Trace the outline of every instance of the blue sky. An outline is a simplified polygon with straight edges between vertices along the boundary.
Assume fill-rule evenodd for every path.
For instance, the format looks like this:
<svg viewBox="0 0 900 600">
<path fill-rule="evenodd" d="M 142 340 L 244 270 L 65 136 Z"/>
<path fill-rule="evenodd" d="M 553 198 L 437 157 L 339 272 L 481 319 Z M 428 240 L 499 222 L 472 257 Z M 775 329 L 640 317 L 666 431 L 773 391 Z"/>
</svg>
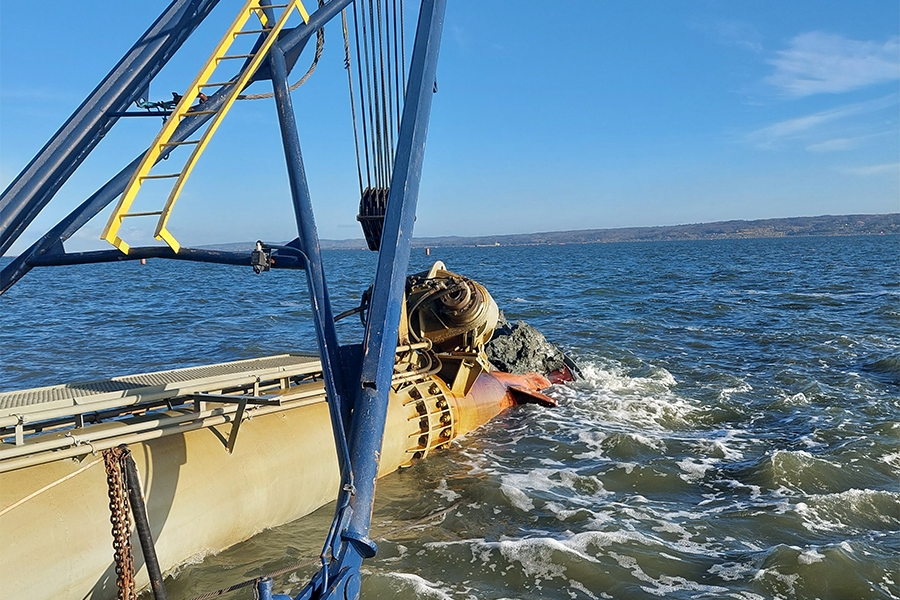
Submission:
<svg viewBox="0 0 900 600">
<path fill-rule="evenodd" d="M 482 2 L 451 0 L 448 7 L 415 233 L 421 236 L 498 234 L 572 229 L 683 224 L 718 220 L 900 211 L 900 3 L 893 0 L 864 2 L 662 1 Z M 0 8 L 0 184 L 5 188 L 166 5 L 162 2 L 118 2 L 99 0 L 86 4 L 54 0 L 42 4 L 39 17 L 28 3 L 4 2 Z M 272 100 L 237 103 L 204 155 L 172 215 L 171 229 L 185 245 L 259 239 L 284 240 L 295 236 L 282 154 Z M 355 218 L 359 197 L 340 30 L 337 22 L 326 29 L 325 53 L 313 78 L 293 94 L 321 238 L 362 237 Z M 160 125 L 156 119 L 130 119 L 119 123 L 13 249 L 18 252 L 147 147 Z M 172 90 L 183 91 L 237 10 L 238 2 L 224 0 L 151 86 L 154 98 L 168 98 Z M 66 245 L 71 250 L 105 247 L 97 239 L 106 219 L 100 216 Z"/>
</svg>

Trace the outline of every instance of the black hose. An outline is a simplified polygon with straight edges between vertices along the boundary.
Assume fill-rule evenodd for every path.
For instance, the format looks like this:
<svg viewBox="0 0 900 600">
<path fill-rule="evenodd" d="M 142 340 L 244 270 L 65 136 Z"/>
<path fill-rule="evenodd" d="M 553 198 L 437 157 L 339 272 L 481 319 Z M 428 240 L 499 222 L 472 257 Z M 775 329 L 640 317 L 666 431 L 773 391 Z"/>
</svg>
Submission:
<svg viewBox="0 0 900 600">
<path fill-rule="evenodd" d="M 156 600 L 168 600 L 151 532 L 146 506 L 140 490 L 138 472 L 130 451 L 126 448 L 122 456 L 122 462 L 125 469 L 125 478 L 129 496 L 130 504 L 149 577 L 151 586 Z"/>
</svg>

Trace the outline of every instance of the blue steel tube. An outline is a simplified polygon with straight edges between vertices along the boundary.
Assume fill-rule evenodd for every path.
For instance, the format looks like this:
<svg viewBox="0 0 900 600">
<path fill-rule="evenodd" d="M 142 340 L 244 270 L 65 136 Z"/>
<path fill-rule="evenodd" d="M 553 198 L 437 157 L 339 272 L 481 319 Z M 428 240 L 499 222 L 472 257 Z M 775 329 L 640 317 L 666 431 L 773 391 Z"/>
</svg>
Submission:
<svg viewBox="0 0 900 600">
<path fill-rule="evenodd" d="M 0 196 L 0 255 L 5 253 L 119 118 L 109 113 L 122 112 L 131 104 L 187 38 L 217 4 L 219 0 L 174 0 L 45 146 Z"/>
<path fill-rule="evenodd" d="M 62 244 L 109 204 L 121 195 L 132 175 L 143 157 L 143 152 L 93 194 L 5 268 L 0 273 L 0 294 L 5 292 L 22 277 L 46 255 L 63 252 Z M 183 141 L 212 117 L 208 114 L 189 117 L 183 120 L 172 137 L 172 141 Z M 228 91 L 223 89 L 208 98 L 206 105 L 211 111 L 218 108 L 225 100 Z M 167 158 L 169 154 L 164 154 L 159 160 Z"/>
<path fill-rule="evenodd" d="M 392 176 L 375 281 L 368 316 L 360 381 L 354 406 L 350 441 L 351 461 L 355 477 L 356 493 L 351 500 L 352 513 L 344 538 L 354 542 L 350 545 L 361 558 L 373 555 L 375 548 L 368 536 L 374 501 L 375 488 L 392 378 L 400 318 L 409 260 L 410 246 L 415 215 L 446 2 L 442 0 L 424 0 L 421 6 L 399 136 L 394 169 Z"/>
<path fill-rule="evenodd" d="M 283 37 L 279 42 L 286 59 L 295 58 L 302 51 L 305 44 L 312 34 L 336 16 L 354 0 L 331 0 L 311 14 L 307 23 L 299 26 L 285 33 Z"/>
<path fill-rule="evenodd" d="M 307 273 L 310 283 L 310 295 L 317 335 L 317 339 L 335 435 L 339 449 L 344 433 L 345 414 L 350 409 L 344 405 L 349 400 L 332 310 L 325 280 L 320 248 L 306 176 L 288 81 L 284 54 L 276 43 L 270 51 L 269 62 L 272 69 L 273 89 L 282 137 L 298 231 L 299 250 L 307 257 Z M 349 468 L 339 451 L 338 455 L 342 468 L 342 482 L 348 483 Z"/>
<path fill-rule="evenodd" d="M 143 157 L 142 153 L 71 213 L 0 272 L 0 295 L 6 291 L 30 270 L 39 256 L 58 251 L 61 244 L 122 193 L 133 172 Z M 308 23 L 299 26 L 286 34 L 285 41 L 290 40 L 291 52 L 300 52 L 313 33 L 342 10 L 352 0 L 333 0 L 312 14 Z M 25 226 L 17 229 L 11 225 L 8 233 L 5 227 L 6 211 L 11 210 L 14 202 L 13 185 L 20 180 L 24 180 L 27 171 L 34 168 L 38 162 L 49 160 L 38 155 L 0 198 L 0 240 L 3 244 L 1 253 L 18 238 Z M 182 141 L 209 119 L 210 115 L 200 115 L 184 120 L 173 137 L 173 141 Z M 225 91 L 221 90 L 209 98 L 207 106 L 215 109 L 224 98 Z M 35 216 L 52 196 L 50 192 L 40 205 L 35 201 Z M 209 4 L 210 11 L 218 0 Z M 42 151 L 43 155 L 52 143 Z M 67 129 L 69 122 L 60 131 Z M 203 12 L 197 11 L 198 18 Z M 33 220 L 34 214 L 27 221 Z"/>
</svg>

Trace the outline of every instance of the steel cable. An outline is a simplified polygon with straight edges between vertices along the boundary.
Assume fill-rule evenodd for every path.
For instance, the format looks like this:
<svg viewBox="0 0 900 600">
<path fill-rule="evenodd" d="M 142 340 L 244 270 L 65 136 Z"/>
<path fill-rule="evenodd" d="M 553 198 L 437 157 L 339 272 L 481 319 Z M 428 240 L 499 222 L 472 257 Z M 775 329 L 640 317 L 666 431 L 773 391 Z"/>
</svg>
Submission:
<svg viewBox="0 0 900 600">
<path fill-rule="evenodd" d="M 319 28 L 316 33 L 316 48 L 313 60 L 307 71 L 302 78 L 289 87 L 289 91 L 294 91 L 306 82 L 311 76 L 315 70 L 318 62 L 322 54 L 324 46 L 324 28 Z M 253 100 L 270 98 L 274 97 L 274 93 L 249 94 L 242 94 L 237 97 L 238 100 Z M 324 4 L 324 0 L 319 0 L 317 5 L 321 8 Z"/>
<path fill-rule="evenodd" d="M 350 97 L 351 113 L 353 128 L 354 140 L 354 144 L 357 157 L 357 168 L 360 194 L 362 197 L 363 191 L 363 182 L 360 155 L 360 149 L 356 115 L 355 100 L 353 90 L 353 79 L 351 66 L 349 40 L 349 34 L 347 24 L 346 10 L 342 10 L 341 14 L 342 20 L 342 27 L 344 46 L 344 63 L 348 76 L 348 85 Z M 335 321 L 339 320 L 336 316 Z"/>
</svg>

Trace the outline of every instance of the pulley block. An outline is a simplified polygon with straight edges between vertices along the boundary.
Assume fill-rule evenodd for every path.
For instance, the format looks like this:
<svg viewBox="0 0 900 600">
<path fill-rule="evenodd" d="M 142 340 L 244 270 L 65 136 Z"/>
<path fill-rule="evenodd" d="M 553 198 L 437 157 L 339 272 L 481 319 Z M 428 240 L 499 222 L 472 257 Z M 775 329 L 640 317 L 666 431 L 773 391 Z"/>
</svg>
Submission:
<svg viewBox="0 0 900 600">
<path fill-rule="evenodd" d="M 357 219 L 361 224 L 369 251 L 379 251 L 387 203 L 389 188 L 383 187 L 367 187 L 362 194 Z"/>
</svg>

